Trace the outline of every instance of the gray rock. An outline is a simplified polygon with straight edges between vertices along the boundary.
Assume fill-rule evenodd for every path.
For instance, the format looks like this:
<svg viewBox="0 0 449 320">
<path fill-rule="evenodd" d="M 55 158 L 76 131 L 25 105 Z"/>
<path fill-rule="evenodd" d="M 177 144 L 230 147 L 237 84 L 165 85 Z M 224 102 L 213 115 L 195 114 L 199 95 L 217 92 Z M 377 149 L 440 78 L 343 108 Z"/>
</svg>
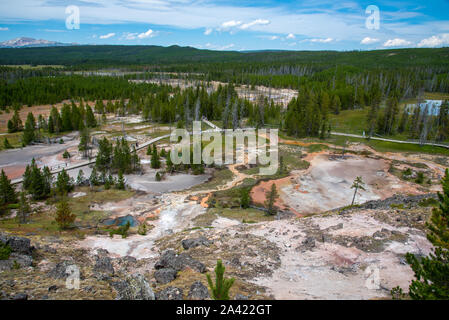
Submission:
<svg viewBox="0 0 449 320">
<path fill-rule="evenodd" d="M 181 271 L 187 267 L 202 273 L 206 271 L 206 268 L 204 264 L 192 258 L 191 256 L 184 252 L 178 255 L 172 250 L 167 250 L 162 253 L 160 260 L 155 264 L 155 269 L 171 268 L 177 271 Z"/>
<path fill-rule="evenodd" d="M 12 297 L 12 300 L 28 300 L 28 295 L 25 293 L 20 293 L 16 294 L 16 295 Z"/>
<path fill-rule="evenodd" d="M 249 299 L 248 297 L 241 294 L 236 294 L 235 298 L 233 299 L 236 300 L 249 300 Z"/>
<path fill-rule="evenodd" d="M 304 251 L 311 250 L 316 246 L 315 241 L 316 240 L 312 237 L 307 237 L 302 243 L 302 247 Z"/>
<path fill-rule="evenodd" d="M 24 267 L 28 267 L 32 266 L 33 260 L 32 256 L 25 255 L 16 253 L 11 253 L 9 259 L 5 260 L 0 260 L 0 271 L 8 271 L 14 269 L 17 265 L 18 264 L 20 268 Z"/>
<path fill-rule="evenodd" d="M 184 249 L 187 250 L 191 248 L 194 248 L 203 245 L 207 247 L 210 246 L 211 242 L 204 237 L 202 236 L 198 238 L 188 239 L 182 240 L 182 242 L 181 243 Z"/>
<path fill-rule="evenodd" d="M 66 279 L 69 274 L 68 269 L 69 266 L 74 265 L 76 265 L 72 262 L 67 260 L 57 263 L 55 267 L 47 273 L 47 277 L 48 276 L 55 279 Z M 83 279 L 83 277 L 80 270 L 80 279 Z"/>
<path fill-rule="evenodd" d="M 136 274 L 128 277 L 123 281 L 112 283 L 112 285 L 117 292 L 116 300 L 155 300 L 155 296 L 149 284 L 144 277 L 140 274 Z"/>
<path fill-rule="evenodd" d="M 200 281 L 196 281 L 191 285 L 190 290 L 188 296 L 190 299 L 201 300 L 207 299 L 210 298 L 209 292 L 207 287 L 203 285 Z"/>
<path fill-rule="evenodd" d="M 5 244 L 10 246 L 13 252 L 19 253 L 27 255 L 31 255 L 34 248 L 34 247 L 31 246 L 31 242 L 30 239 L 22 237 L 10 236 L 5 234 L 1 234 L 0 237 L 0 241 L 4 243 Z"/>
<path fill-rule="evenodd" d="M 96 255 L 95 257 L 96 261 L 94 266 L 93 271 L 96 275 L 97 276 L 105 276 L 103 275 L 109 276 L 113 276 L 114 274 L 114 268 L 110 257 L 101 255 Z"/>
<path fill-rule="evenodd" d="M 167 288 L 157 293 L 156 298 L 156 300 L 183 300 L 183 293 L 182 289 L 175 287 L 167 287 Z"/>
<path fill-rule="evenodd" d="M 177 275 L 177 271 L 171 268 L 162 268 L 164 269 L 159 269 L 155 271 L 154 276 L 157 282 L 161 284 L 165 284 L 170 282 L 174 280 L 175 279 Z"/>
</svg>

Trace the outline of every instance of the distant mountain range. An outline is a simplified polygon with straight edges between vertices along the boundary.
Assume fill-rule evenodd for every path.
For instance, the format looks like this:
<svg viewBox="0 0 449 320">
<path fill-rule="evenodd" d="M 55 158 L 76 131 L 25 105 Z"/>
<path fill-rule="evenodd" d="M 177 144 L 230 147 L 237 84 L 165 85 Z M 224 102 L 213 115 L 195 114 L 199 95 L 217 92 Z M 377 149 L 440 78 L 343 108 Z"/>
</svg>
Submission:
<svg viewBox="0 0 449 320">
<path fill-rule="evenodd" d="M 0 48 L 15 48 L 38 47 L 49 47 L 62 46 L 66 46 L 77 45 L 75 44 L 69 44 L 52 41 L 41 39 L 37 39 L 26 37 L 19 37 L 21 38 L 16 38 L 11 40 L 3 41 L 5 42 L 0 42 Z"/>
</svg>

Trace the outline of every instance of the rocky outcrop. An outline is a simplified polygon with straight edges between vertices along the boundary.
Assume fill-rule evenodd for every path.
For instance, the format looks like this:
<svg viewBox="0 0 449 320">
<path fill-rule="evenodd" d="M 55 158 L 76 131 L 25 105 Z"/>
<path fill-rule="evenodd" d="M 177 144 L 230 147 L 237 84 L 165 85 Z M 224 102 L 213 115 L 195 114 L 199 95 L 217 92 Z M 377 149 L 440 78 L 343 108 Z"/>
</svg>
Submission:
<svg viewBox="0 0 449 320">
<path fill-rule="evenodd" d="M 161 291 L 156 294 L 156 300 L 183 300 L 183 293 L 182 289 L 175 287 L 167 287 L 167 288 Z"/>
<path fill-rule="evenodd" d="M 135 274 L 126 278 L 125 280 L 112 283 L 113 287 L 117 292 L 116 300 L 155 300 L 155 295 L 151 288 L 149 284 L 146 280 L 143 275 L 139 274 Z"/>
<path fill-rule="evenodd" d="M 107 256 L 103 255 L 96 255 L 95 258 L 96 261 L 93 269 L 94 275 L 97 279 L 104 280 L 108 280 L 115 273 L 111 258 Z"/>
<path fill-rule="evenodd" d="M 32 266 L 33 260 L 32 254 L 35 249 L 31 244 L 30 239 L 22 237 L 15 236 L 11 236 L 7 234 L 1 233 L 0 236 L 0 241 L 3 246 L 10 248 L 10 254 L 8 258 L 4 260 L 0 260 L 0 272 L 17 268 L 28 267 Z"/>
<path fill-rule="evenodd" d="M 11 248 L 13 252 L 25 255 L 31 255 L 35 247 L 31 246 L 31 241 L 27 238 L 14 236 L 10 236 L 5 234 L 0 234 L 0 240 L 3 244 L 7 245 Z"/>
<path fill-rule="evenodd" d="M 163 269 L 156 270 L 154 274 L 154 277 L 158 283 L 162 284 L 166 284 L 172 281 L 176 278 L 177 272 L 177 271 L 171 268 L 161 268 Z"/>
<path fill-rule="evenodd" d="M 76 268 L 76 264 L 73 262 L 68 260 L 64 260 L 64 261 L 57 263 L 47 274 L 47 276 L 56 279 L 65 279 L 70 275 L 72 274 L 71 270 L 72 269 L 68 267 L 75 266 Z M 83 275 L 82 274 L 80 270 L 80 279 L 84 279 Z"/>
<path fill-rule="evenodd" d="M 202 236 L 200 237 L 191 239 L 187 239 L 183 240 L 182 241 L 181 243 L 184 249 L 186 250 L 200 246 L 206 246 L 206 247 L 210 246 L 211 242 L 206 238 Z"/>
<path fill-rule="evenodd" d="M 162 253 L 160 260 L 155 264 L 155 269 L 171 268 L 177 271 L 181 271 L 187 267 L 199 272 L 203 274 L 206 270 L 206 266 L 202 263 L 192 258 L 191 256 L 184 252 L 178 255 L 176 254 L 174 250 L 167 250 Z"/>
<path fill-rule="evenodd" d="M 209 293 L 208 288 L 199 281 L 195 281 L 191 286 L 189 291 L 188 298 L 194 300 L 202 300 L 209 299 L 210 297 Z"/>
</svg>

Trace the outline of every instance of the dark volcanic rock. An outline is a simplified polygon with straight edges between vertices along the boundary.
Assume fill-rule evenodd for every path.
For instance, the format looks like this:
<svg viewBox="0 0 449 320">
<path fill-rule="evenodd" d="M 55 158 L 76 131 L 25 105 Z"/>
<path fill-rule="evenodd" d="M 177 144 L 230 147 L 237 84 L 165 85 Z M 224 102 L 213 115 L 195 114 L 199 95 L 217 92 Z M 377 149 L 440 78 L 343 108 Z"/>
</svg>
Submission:
<svg viewBox="0 0 449 320">
<path fill-rule="evenodd" d="M 163 284 L 169 283 L 175 279 L 177 275 L 177 271 L 171 268 L 165 268 L 161 269 L 155 270 L 154 277 L 158 283 Z"/>
<path fill-rule="evenodd" d="M 96 275 L 101 277 L 106 276 L 113 276 L 114 274 L 114 268 L 110 257 L 101 255 L 102 256 L 99 255 L 95 256 L 96 261 L 93 270 Z"/>
<path fill-rule="evenodd" d="M 190 290 L 188 296 L 190 299 L 201 300 L 207 299 L 210 298 L 209 292 L 207 287 L 203 285 L 200 281 L 196 281 L 191 285 Z"/>
<path fill-rule="evenodd" d="M 156 300 L 183 300 L 183 293 L 182 289 L 175 287 L 167 287 L 167 288 L 161 291 L 156 294 Z"/>
<path fill-rule="evenodd" d="M 69 266 L 75 265 L 76 264 L 70 261 L 66 260 L 61 262 L 57 263 L 55 267 L 47 273 L 48 276 L 57 279 L 66 279 L 68 275 L 70 275 L 71 274 Z M 80 279 L 84 279 L 83 278 L 80 271 Z"/>
<path fill-rule="evenodd" d="M 204 264 L 192 258 L 191 256 L 184 252 L 178 255 L 172 250 L 167 250 L 162 253 L 160 260 L 155 264 L 155 269 L 171 268 L 177 271 L 180 271 L 187 267 L 202 273 L 206 271 L 206 268 Z"/>
<path fill-rule="evenodd" d="M 181 244 L 185 250 L 203 245 L 207 247 L 210 246 L 211 242 L 204 237 L 202 235 L 201 237 L 190 239 L 188 239 L 182 240 Z"/>
<path fill-rule="evenodd" d="M 5 245 L 9 246 L 11 249 L 11 253 L 8 260 L 0 260 L 0 271 L 10 270 L 14 268 L 18 265 L 20 267 L 28 267 L 32 266 L 33 260 L 32 255 L 34 248 L 31 244 L 30 239 L 22 237 L 12 236 L 2 233 L 0 233 L 0 242 Z"/>
<path fill-rule="evenodd" d="M 34 247 L 31 246 L 31 240 L 27 238 L 14 236 L 10 236 L 5 234 L 0 234 L 0 241 L 7 245 L 11 246 L 12 252 L 28 255 L 31 255 L 34 248 Z"/>
<path fill-rule="evenodd" d="M 124 281 L 121 281 L 112 283 L 113 288 L 117 291 L 117 295 L 116 300 L 155 300 L 155 296 L 149 284 L 144 277 L 140 274 L 136 274 L 126 278 Z"/>
</svg>

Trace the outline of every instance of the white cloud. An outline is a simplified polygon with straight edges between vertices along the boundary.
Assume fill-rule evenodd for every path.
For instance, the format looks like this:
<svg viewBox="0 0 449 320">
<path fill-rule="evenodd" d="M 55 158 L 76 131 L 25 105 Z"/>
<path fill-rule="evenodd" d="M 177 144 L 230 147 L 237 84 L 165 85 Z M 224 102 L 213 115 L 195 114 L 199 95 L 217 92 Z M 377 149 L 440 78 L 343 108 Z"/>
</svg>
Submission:
<svg viewBox="0 0 449 320">
<path fill-rule="evenodd" d="M 0 31 L 7 31 L 10 29 L 7 27 L 0 27 Z"/>
<path fill-rule="evenodd" d="M 244 24 L 240 26 L 240 29 L 245 30 L 252 27 L 252 26 L 259 25 L 266 25 L 270 24 L 270 21 L 268 20 L 262 19 L 258 19 L 248 23 Z"/>
<path fill-rule="evenodd" d="M 205 32 L 204 30 L 204 35 L 210 35 L 213 31 L 213 29 L 211 28 L 206 28 Z"/>
<path fill-rule="evenodd" d="M 329 43 L 333 41 L 335 39 L 331 38 L 327 38 L 325 39 L 311 39 L 307 40 L 313 43 Z"/>
<path fill-rule="evenodd" d="M 408 46 L 412 44 L 413 43 L 404 39 L 396 38 L 395 39 L 391 39 L 387 41 L 382 45 L 385 47 L 399 47 Z"/>
<path fill-rule="evenodd" d="M 98 38 L 103 39 L 108 39 L 115 36 L 117 34 L 113 33 L 109 33 L 105 35 L 102 35 Z"/>
<path fill-rule="evenodd" d="M 236 27 L 242 24 L 242 22 L 241 21 L 229 20 L 231 21 L 224 22 L 221 24 L 221 28 L 223 29 L 227 29 L 231 28 Z"/>
<path fill-rule="evenodd" d="M 376 38 L 365 37 L 361 42 L 361 44 L 367 45 L 369 44 L 373 44 L 379 42 L 380 40 Z"/>
<path fill-rule="evenodd" d="M 196 47 L 209 49 L 214 50 L 220 50 L 218 51 L 228 50 L 235 47 L 235 45 L 233 44 L 223 45 L 219 45 L 208 43 L 204 44 L 206 45 L 197 45 Z"/>
<path fill-rule="evenodd" d="M 137 37 L 140 39 L 150 38 L 155 36 L 154 30 L 150 29 L 144 33 L 140 33 Z"/>
<path fill-rule="evenodd" d="M 293 33 L 289 33 L 286 38 L 287 39 L 295 39 L 295 35 Z"/>
<path fill-rule="evenodd" d="M 418 47 L 437 47 L 447 45 L 449 45 L 449 34 L 441 34 L 443 35 L 435 36 L 435 35 L 431 37 L 424 39 L 419 42 Z"/>
<path fill-rule="evenodd" d="M 207 28 L 217 29 L 225 21 L 243 22 L 234 27 L 228 27 L 232 33 L 244 25 L 250 30 L 272 35 L 287 35 L 291 33 L 306 39 L 317 38 L 323 39 L 330 38 L 342 40 L 362 39 L 367 36 L 365 25 L 366 17 L 360 5 L 351 0 L 340 3 L 328 0 L 316 0 L 324 6 L 309 3 L 305 1 L 298 1 L 293 5 L 286 6 L 273 1 L 265 2 L 263 6 L 249 6 L 246 1 L 237 2 L 233 1 L 191 0 L 135 0 L 131 1 L 117 0 L 78 0 L 82 5 L 82 23 L 100 25 L 122 24 L 127 25 L 144 23 L 150 25 L 160 25 L 189 30 L 198 29 L 200 34 Z M 449 33 L 447 19 L 434 17 L 421 13 L 417 9 L 409 10 L 397 1 L 388 12 L 383 9 L 382 29 L 372 37 L 382 39 L 379 44 L 390 38 L 404 38 L 416 44 L 432 35 Z M 15 0 L 13 1 L 0 1 L 0 21 L 21 22 L 25 21 L 40 22 L 55 19 L 61 23 L 68 17 L 63 14 L 67 1 L 59 0 Z M 271 24 L 246 26 L 257 19 L 269 18 Z M 422 45 L 438 43 L 434 38 L 422 43 Z M 412 17 L 419 17 L 419 23 L 410 23 Z M 127 35 L 128 39 L 138 35 Z M 359 41 L 353 41 L 356 46 Z"/>
<path fill-rule="evenodd" d="M 125 33 L 122 38 L 126 39 L 127 40 L 135 40 L 137 38 L 138 34 L 139 33 L 131 33 L 127 32 L 129 33 Z"/>
</svg>

